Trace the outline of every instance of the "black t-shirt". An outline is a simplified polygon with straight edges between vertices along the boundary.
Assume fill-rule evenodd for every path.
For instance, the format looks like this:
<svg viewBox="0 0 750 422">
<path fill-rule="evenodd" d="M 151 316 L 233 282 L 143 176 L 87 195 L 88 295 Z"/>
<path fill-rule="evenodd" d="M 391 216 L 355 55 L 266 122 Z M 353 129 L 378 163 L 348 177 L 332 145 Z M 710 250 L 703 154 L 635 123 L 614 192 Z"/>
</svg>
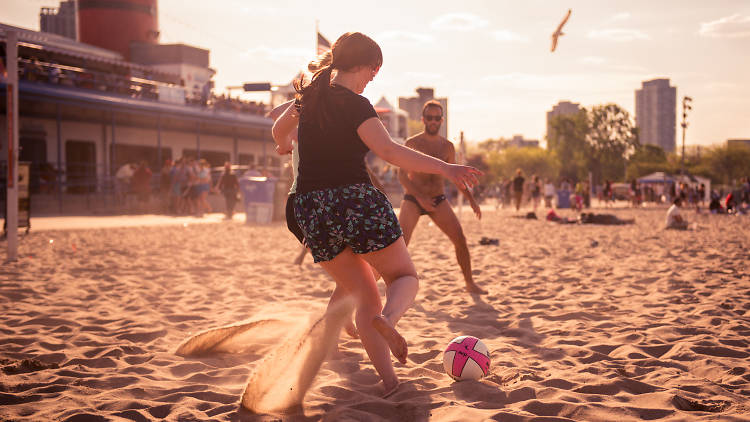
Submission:
<svg viewBox="0 0 750 422">
<path fill-rule="evenodd" d="M 369 149 L 356 132 L 364 121 L 378 116 L 373 107 L 366 98 L 353 92 L 346 88 L 334 85 L 324 94 L 317 106 L 323 107 L 331 120 L 322 128 L 318 120 L 312 119 L 306 121 L 305 114 L 309 111 L 303 108 L 299 126 L 299 161 L 297 185 L 297 193 L 301 193 L 359 183 L 371 183 L 365 164 L 364 159 Z"/>
<path fill-rule="evenodd" d="M 220 184 L 219 182 L 221 192 L 228 194 L 236 194 L 239 188 L 239 185 L 237 176 L 231 173 L 225 173 L 221 177 Z"/>
<path fill-rule="evenodd" d="M 521 176 L 516 176 L 513 180 L 513 187 L 515 192 L 522 192 L 523 190 L 523 186 L 525 179 Z"/>
</svg>

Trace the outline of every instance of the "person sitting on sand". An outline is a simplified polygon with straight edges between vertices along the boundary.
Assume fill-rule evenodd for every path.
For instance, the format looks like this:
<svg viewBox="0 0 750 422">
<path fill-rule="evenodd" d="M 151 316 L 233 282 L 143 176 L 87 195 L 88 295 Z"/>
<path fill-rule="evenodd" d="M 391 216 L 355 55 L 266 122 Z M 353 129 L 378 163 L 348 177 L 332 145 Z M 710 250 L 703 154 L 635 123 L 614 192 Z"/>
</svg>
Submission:
<svg viewBox="0 0 750 422">
<path fill-rule="evenodd" d="M 688 227 L 688 223 L 682 216 L 679 210 L 682 204 L 682 200 L 679 196 L 674 199 L 673 204 L 667 211 L 666 220 L 666 228 L 671 229 L 686 230 Z"/>
<path fill-rule="evenodd" d="M 403 146 L 392 140 L 369 101 L 361 95 L 365 87 L 376 75 L 382 63 L 382 52 L 375 41 L 363 34 L 354 32 L 342 35 L 332 46 L 332 63 L 318 71 L 309 82 L 295 80 L 298 97 L 295 106 L 287 108 L 273 126 L 272 134 L 281 154 L 292 150 L 289 134 L 298 126 L 299 170 L 294 207 L 294 215 L 314 258 L 332 278 L 356 299 L 356 324 L 361 341 L 383 383 L 386 397 L 396 391 L 399 382 L 387 349 L 404 365 L 408 352 L 406 341 L 394 327 L 414 301 L 418 288 L 418 276 L 405 244 L 399 223 L 387 197 L 373 187 L 365 168 L 364 157 L 370 149 L 386 161 L 409 170 L 442 175 L 459 185 L 470 186 L 476 183 L 479 171 L 470 167 L 447 163 Z M 382 307 L 376 283 L 368 263 L 378 270 L 386 284 L 386 305 Z"/>
</svg>

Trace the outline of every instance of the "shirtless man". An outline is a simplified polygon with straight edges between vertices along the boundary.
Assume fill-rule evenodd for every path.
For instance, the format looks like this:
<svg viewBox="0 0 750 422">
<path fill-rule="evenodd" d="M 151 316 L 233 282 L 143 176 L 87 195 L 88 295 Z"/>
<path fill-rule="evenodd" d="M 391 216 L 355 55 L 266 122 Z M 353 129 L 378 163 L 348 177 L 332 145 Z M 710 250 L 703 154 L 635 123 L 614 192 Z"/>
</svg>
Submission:
<svg viewBox="0 0 750 422">
<path fill-rule="evenodd" d="M 479 287 L 473 280 L 468 246 L 460 224 L 444 194 L 444 182 L 442 177 L 438 175 L 410 172 L 399 169 L 399 180 L 404 188 L 405 194 L 400 208 L 399 221 L 401 225 L 405 242 L 408 245 L 414 229 L 421 215 L 429 215 L 433 221 L 450 239 L 454 245 L 457 260 L 464 276 L 467 292 L 477 294 L 488 293 Z M 422 118 L 426 130 L 406 140 L 406 146 L 450 163 L 455 163 L 455 149 L 452 143 L 438 134 L 443 118 L 443 109 L 440 103 L 433 100 L 424 104 Z M 464 186 L 456 186 L 468 200 L 478 219 L 481 219 L 481 211 L 472 194 Z"/>
</svg>

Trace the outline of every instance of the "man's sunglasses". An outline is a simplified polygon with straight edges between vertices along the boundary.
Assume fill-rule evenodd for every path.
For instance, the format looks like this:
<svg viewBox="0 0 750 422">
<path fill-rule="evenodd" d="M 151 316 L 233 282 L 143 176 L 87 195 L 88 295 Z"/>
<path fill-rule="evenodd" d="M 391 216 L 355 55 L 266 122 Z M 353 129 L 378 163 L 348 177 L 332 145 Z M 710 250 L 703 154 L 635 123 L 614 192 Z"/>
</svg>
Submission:
<svg viewBox="0 0 750 422">
<path fill-rule="evenodd" d="M 434 121 L 438 122 L 442 120 L 443 116 L 435 116 L 423 115 L 423 117 L 425 120 L 426 121 Z"/>
</svg>

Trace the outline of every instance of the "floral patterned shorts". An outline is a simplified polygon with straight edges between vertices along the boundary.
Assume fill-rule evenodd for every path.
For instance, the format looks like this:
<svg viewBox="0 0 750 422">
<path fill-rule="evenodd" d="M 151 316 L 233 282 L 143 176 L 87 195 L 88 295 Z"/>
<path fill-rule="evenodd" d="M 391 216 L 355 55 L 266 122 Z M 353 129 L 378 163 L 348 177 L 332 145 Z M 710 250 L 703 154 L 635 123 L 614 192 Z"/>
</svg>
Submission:
<svg viewBox="0 0 750 422">
<path fill-rule="evenodd" d="M 389 200 L 384 194 L 371 185 L 362 183 L 296 194 L 294 201 L 294 213 L 296 221 L 304 233 L 305 243 L 310 249 L 316 263 L 333 259 L 348 246 L 354 253 L 361 254 L 380 250 L 390 245 L 402 236 L 401 228 Z"/>
</svg>

